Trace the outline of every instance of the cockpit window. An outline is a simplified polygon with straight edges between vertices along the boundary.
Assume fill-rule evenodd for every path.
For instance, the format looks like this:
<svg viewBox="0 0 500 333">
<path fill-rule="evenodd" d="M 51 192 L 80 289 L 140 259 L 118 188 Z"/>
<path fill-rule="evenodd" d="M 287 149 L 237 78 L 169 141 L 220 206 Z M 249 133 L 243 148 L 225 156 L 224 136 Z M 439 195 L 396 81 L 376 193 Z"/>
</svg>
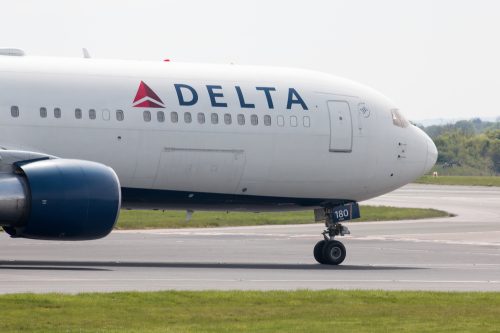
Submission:
<svg viewBox="0 0 500 333">
<path fill-rule="evenodd" d="M 392 109 L 391 112 L 393 123 L 394 125 L 399 127 L 404 128 L 408 127 L 409 123 L 399 111 L 398 109 Z"/>
</svg>

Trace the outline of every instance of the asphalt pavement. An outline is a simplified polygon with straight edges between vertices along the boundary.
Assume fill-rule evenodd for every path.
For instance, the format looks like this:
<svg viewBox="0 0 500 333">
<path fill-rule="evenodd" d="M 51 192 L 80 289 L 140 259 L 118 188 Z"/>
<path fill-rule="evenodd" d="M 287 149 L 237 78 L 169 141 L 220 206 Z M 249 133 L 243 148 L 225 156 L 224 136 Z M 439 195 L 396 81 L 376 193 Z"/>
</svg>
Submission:
<svg viewBox="0 0 500 333">
<path fill-rule="evenodd" d="M 322 224 L 301 225 L 134 231 L 116 231 L 106 238 L 98 241 L 72 242 L 52 242 L 8 238 L 5 233 L 0 236 L 0 293 L 35 292 L 66 292 L 71 293 L 95 291 L 168 290 L 220 290 L 331 289 L 439 290 L 448 291 L 500 291 L 500 188 L 490 187 L 441 186 L 410 184 L 396 191 L 364 203 L 368 204 L 441 209 L 457 215 L 453 217 L 423 220 L 347 223 L 352 235 L 340 238 L 349 252 L 343 264 L 337 267 L 317 265 L 312 255 L 313 246 L 321 238 Z"/>
</svg>

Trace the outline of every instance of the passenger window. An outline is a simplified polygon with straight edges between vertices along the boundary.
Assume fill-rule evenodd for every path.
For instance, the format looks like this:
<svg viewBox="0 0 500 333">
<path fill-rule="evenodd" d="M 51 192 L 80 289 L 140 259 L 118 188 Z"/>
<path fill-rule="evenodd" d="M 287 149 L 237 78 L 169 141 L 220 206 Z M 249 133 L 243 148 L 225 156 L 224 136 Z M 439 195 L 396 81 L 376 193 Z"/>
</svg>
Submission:
<svg viewBox="0 0 500 333">
<path fill-rule="evenodd" d="M 270 126 L 271 124 L 271 116 L 269 115 L 264 115 L 264 125 L 266 126 Z"/>
<path fill-rule="evenodd" d="M 245 118 L 244 114 L 238 114 L 237 119 L 239 125 L 245 125 Z"/>
<path fill-rule="evenodd" d="M 90 109 L 89 112 L 89 119 L 94 120 L 96 119 L 96 113 L 95 109 Z"/>
<path fill-rule="evenodd" d="M 57 118 L 61 118 L 61 109 L 59 108 L 55 108 L 54 111 L 54 117 Z"/>
<path fill-rule="evenodd" d="M 151 112 L 149 111 L 144 111 L 143 114 L 143 118 L 145 122 L 150 122 L 151 120 Z"/>
<path fill-rule="evenodd" d="M 303 119 L 303 126 L 308 128 L 309 126 L 310 128 L 310 117 L 308 116 L 304 116 Z"/>
<path fill-rule="evenodd" d="M 394 125 L 399 127 L 404 128 L 408 127 L 409 123 L 397 109 L 392 109 L 391 112 L 393 123 Z"/>
<path fill-rule="evenodd" d="M 216 113 L 212 113 L 211 116 L 211 120 L 212 124 L 218 124 L 218 114 Z"/>
<path fill-rule="evenodd" d="M 75 110 L 75 118 L 78 119 L 82 119 L 82 110 L 78 108 L 76 109 Z"/>
<path fill-rule="evenodd" d="M 102 116 L 103 120 L 108 121 L 110 120 L 110 111 L 106 109 L 102 110 Z"/>
<path fill-rule="evenodd" d="M 176 112 L 171 112 L 171 122 L 173 123 L 177 123 L 178 121 L 178 113 Z"/>
<path fill-rule="evenodd" d="M 17 106 L 12 106 L 11 109 L 11 116 L 15 118 L 19 117 L 19 107 Z"/>
<path fill-rule="evenodd" d="M 198 123 L 203 124 L 205 123 L 205 114 L 203 113 L 198 113 L 197 117 L 198 121 Z"/>
<path fill-rule="evenodd" d="M 297 127 L 297 117 L 295 116 L 291 116 L 290 119 L 290 125 L 293 127 Z"/>
<path fill-rule="evenodd" d="M 191 123 L 192 121 L 192 117 L 190 112 L 185 112 L 184 115 L 184 122 L 187 123 Z"/>
<path fill-rule="evenodd" d="M 232 119 L 231 114 L 226 113 L 224 116 L 224 121 L 226 125 L 230 125 L 232 123 Z"/>
<path fill-rule="evenodd" d="M 281 115 L 277 117 L 277 123 L 279 127 L 284 127 L 285 122 L 284 117 L 285 116 L 281 116 Z"/>
<path fill-rule="evenodd" d="M 254 126 L 258 125 L 258 116 L 254 114 L 252 115 L 251 116 L 251 124 Z"/>
<path fill-rule="evenodd" d="M 160 122 L 164 122 L 165 120 L 165 115 L 163 111 L 158 111 L 157 114 L 157 121 Z"/>
<path fill-rule="evenodd" d="M 116 113 L 116 119 L 119 121 L 123 121 L 124 119 L 124 114 L 123 110 L 117 110 Z"/>
<path fill-rule="evenodd" d="M 47 109 L 45 107 L 41 107 L 40 110 L 40 117 L 42 118 L 46 118 L 47 116 Z"/>
</svg>

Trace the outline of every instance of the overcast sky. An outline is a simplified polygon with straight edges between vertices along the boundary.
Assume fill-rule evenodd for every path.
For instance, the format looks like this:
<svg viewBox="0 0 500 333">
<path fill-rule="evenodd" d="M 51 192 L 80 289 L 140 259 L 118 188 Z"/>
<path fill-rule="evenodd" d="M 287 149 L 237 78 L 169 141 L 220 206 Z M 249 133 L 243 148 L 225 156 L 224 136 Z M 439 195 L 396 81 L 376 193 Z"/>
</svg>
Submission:
<svg viewBox="0 0 500 333">
<path fill-rule="evenodd" d="M 500 116 L 500 108 L 496 103 L 500 90 L 500 1 L 432 0 L 403 1 L 399 0 L 301 0 L 213 0 L 209 1 L 197 0 L 158 1 L 146 0 L 0 0 L 0 47 L 15 47 L 24 49 L 28 55 L 81 57 L 81 47 L 87 47 L 93 57 L 151 60 L 170 58 L 174 61 L 187 62 L 230 63 L 297 67 L 317 70 L 348 78 L 369 85 L 391 98 L 411 120 L 484 116 L 491 117 Z"/>
</svg>

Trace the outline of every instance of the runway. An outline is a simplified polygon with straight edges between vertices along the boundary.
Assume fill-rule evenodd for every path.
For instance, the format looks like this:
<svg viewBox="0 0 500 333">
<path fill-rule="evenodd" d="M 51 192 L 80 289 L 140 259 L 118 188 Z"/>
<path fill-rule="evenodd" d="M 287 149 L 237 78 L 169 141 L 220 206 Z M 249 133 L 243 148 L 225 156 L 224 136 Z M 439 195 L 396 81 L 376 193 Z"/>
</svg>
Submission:
<svg viewBox="0 0 500 333">
<path fill-rule="evenodd" d="M 458 215 L 454 217 L 415 221 L 348 223 L 352 235 L 341 238 L 348 251 L 347 259 L 342 266 L 334 267 L 318 265 L 312 256 L 313 245 L 319 240 L 323 226 L 319 224 L 307 225 L 137 231 L 116 231 L 103 240 L 84 242 L 49 242 L 20 239 L 9 239 L 5 233 L 0 236 L 0 293 L 35 292 L 66 292 L 71 293 L 95 291 L 165 290 L 250 289 L 262 290 L 285 289 L 378 289 L 395 290 L 500 291 L 500 188 L 422 185 L 410 184 L 396 191 L 365 203 L 406 207 L 423 207 L 440 209 Z"/>
</svg>

